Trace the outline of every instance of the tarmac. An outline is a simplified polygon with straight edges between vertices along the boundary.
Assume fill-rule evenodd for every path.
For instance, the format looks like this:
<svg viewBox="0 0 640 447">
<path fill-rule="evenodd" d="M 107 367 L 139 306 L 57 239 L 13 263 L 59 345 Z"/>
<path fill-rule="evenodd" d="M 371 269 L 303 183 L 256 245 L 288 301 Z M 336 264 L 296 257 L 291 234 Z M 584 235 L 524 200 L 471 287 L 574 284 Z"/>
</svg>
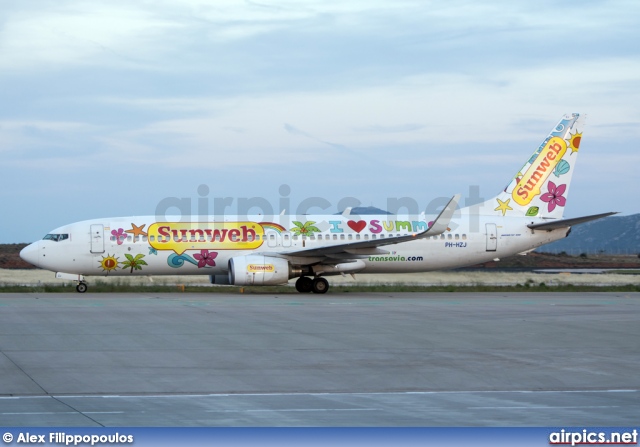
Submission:
<svg viewBox="0 0 640 447">
<path fill-rule="evenodd" d="M 0 426 L 84 427 L 167 426 L 575 426 L 637 426 L 640 407 L 640 293 L 330 293 L 326 295 L 272 294 L 239 295 L 188 293 L 56 294 L 52 293 L 0 294 Z"/>
</svg>

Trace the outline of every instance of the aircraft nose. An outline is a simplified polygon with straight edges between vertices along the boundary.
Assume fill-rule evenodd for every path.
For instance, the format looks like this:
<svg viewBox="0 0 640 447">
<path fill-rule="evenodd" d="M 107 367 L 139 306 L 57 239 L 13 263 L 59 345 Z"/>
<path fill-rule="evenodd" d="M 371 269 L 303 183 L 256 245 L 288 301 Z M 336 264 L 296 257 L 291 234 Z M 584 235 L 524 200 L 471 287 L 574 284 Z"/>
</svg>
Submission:
<svg viewBox="0 0 640 447">
<path fill-rule="evenodd" d="M 27 246 L 20 251 L 20 257 L 25 261 L 35 266 L 38 266 L 39 256 L 39 241 L 31 244 Z"/>
</svg>

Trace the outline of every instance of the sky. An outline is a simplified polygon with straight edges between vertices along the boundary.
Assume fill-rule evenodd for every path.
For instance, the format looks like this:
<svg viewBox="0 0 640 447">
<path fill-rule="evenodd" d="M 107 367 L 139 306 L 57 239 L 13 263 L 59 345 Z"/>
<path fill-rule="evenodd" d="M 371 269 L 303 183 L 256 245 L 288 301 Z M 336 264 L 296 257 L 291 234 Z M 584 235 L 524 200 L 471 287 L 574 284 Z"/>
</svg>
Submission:
<svg viewBox="0 0 640 447">
<path fill-rule="evenodd" d="M 588 114 L 565 218 L 611 211 L 639 213 L 640 61 L 640 3 L 632 1 L 364 1 L 92 0 L 28 1 L 4 0 L 0 12 L 0 243 L 32 242 L 62 224 L 109 216 L 152 215 L 158 212 L 208 211 L 227 200 L 227 214 L 254 203 L 281 209 L 331 213 L 358 204 L 388 209 L 395 199 L 408 197 L 424 209 L 433 201 L 462 192 L 464 202 L 473 202 L 472 191 L 487 199 L 499 193 L 566 112 Z"/>
</svg>

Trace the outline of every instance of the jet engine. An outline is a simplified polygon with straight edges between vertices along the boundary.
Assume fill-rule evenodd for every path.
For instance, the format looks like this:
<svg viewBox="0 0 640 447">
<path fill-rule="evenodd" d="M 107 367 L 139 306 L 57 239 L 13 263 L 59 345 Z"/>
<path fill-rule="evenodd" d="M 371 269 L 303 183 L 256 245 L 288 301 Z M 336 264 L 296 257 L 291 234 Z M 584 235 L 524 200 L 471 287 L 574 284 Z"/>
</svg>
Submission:
<svg viewBox="0 0 640 447">
<path fill-rule="evenodd" d="M 293 268 L 287 260 L 281 258 L 262 256 L 264 255 L 250 255 L 246 256 L 233 257 L 229 261 L 229 284 L 241 286 L 248 285 L 274 285 L 285 284 L 289 279 L 297 276 L 301 276 L 301 271 Z"/>
</svg>

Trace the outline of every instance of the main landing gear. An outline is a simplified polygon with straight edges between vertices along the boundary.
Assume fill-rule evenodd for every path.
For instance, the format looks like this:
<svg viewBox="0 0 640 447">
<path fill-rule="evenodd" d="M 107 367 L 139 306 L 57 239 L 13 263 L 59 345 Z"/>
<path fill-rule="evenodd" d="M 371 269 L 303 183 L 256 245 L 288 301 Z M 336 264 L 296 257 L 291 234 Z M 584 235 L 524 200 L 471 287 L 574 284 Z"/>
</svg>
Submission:
<svg viewBox="0 0 640 447">
<path fill-rule="evenodd" d="M 84 293 L 87 291 L 88 287 L 87 283 L 83 281 L 79 281 L 76 287 L 77 292 L 80 293 Z"/>
<path fill-rule="evenodd" d="M 301 293 L 307 293 L 311 292 L 321 294 L 323 294 L 327 292 L 329 288 L 329 282 L 324 278 L 319 276 L 312 278 L 306 276 L 302 276 L 296 281 L 295 286 L 297 291 Z"/>
</svg>

